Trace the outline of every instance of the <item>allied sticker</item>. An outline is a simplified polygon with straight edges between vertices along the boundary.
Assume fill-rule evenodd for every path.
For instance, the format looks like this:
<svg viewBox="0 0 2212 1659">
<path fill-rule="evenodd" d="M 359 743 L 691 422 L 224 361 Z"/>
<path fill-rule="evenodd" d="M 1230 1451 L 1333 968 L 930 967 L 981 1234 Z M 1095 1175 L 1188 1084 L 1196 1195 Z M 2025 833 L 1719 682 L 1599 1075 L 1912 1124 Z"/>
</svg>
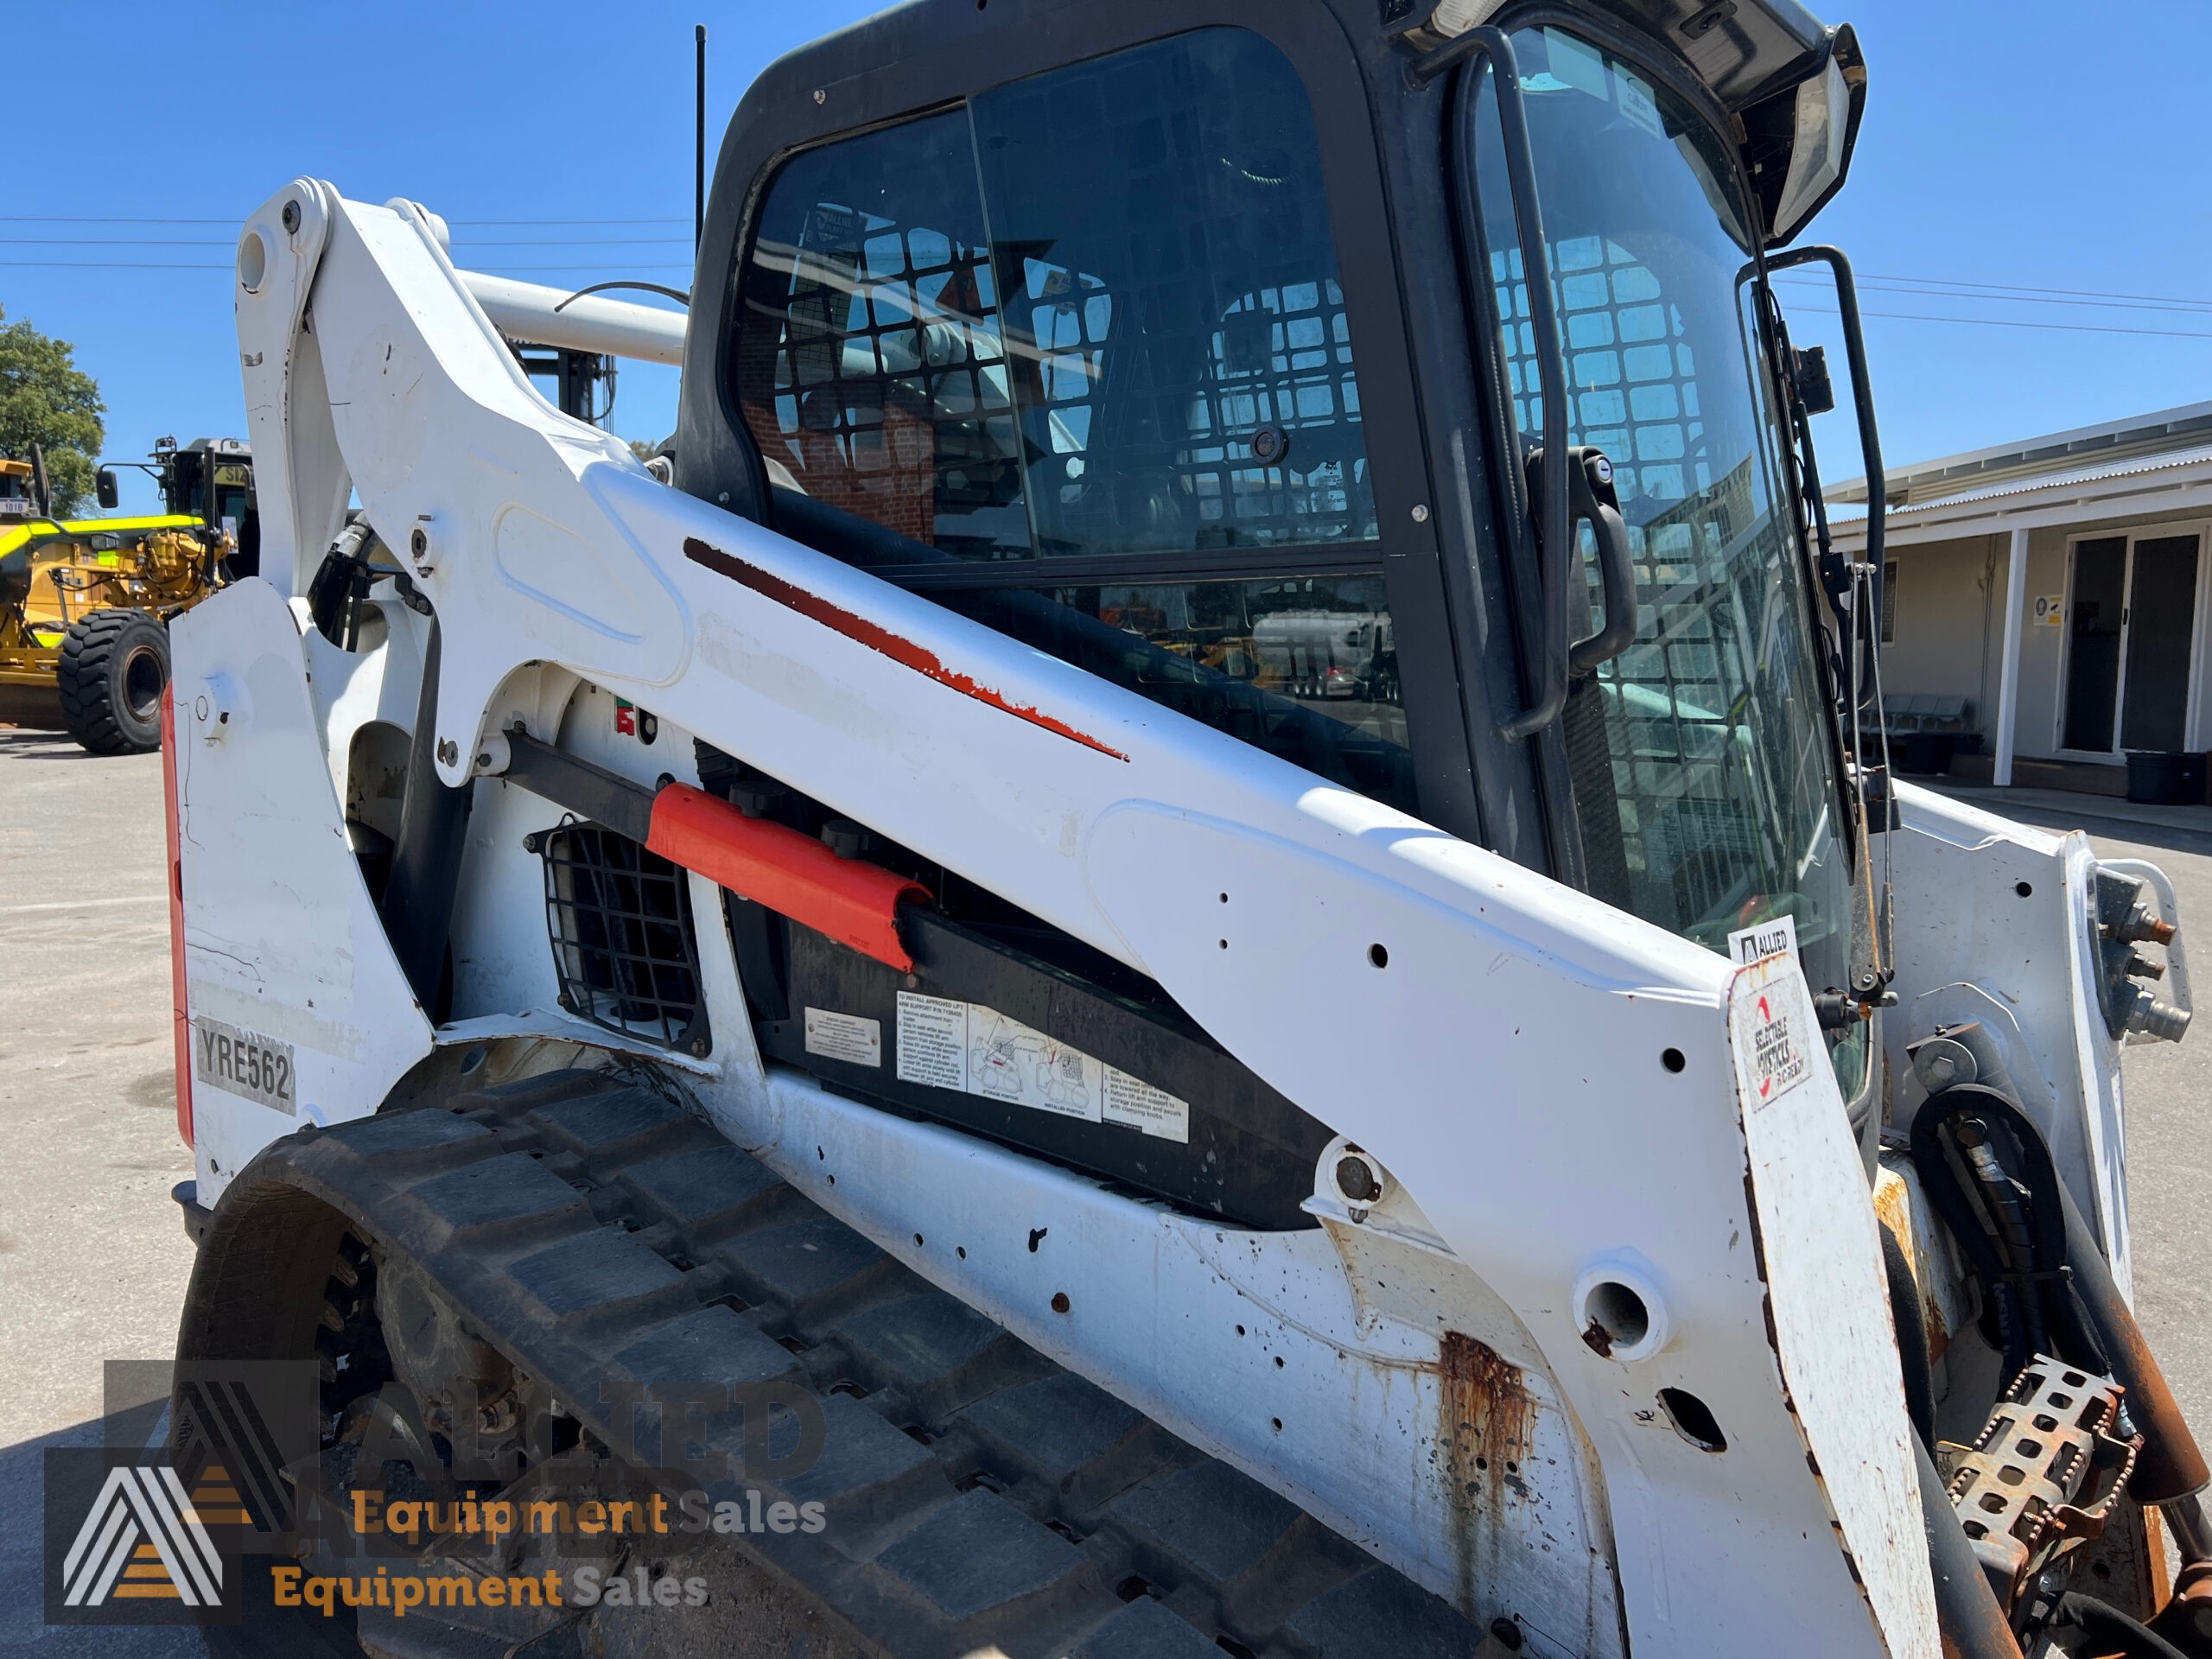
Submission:
<svg viewBox="0 0 2212 1659">
<path fill-rule="evenodd" d="M 292 1045 L 203 1017 L 194 1020 L 194 1075 L 199 1081 L 289 1116 L 296 1114 L 296 1080 Z"/>
<path fill-rule="evenodd" d="M 880 1067 L 881 1064 L 880 1022 L 877 1020 L 809 1007 L 804 1009 L 804 1050 L 809 1053 L 855 1065 Z"/>
<path fill-rule="evenodd" d="M 1738 964 L 1748 964 L 1772 956 L 1785 955 L 1795 959 L 1798 947 L 1793 917 L 1785 915 L 1731 932 L 1727 937 L 1728 953 Z"/>
<path fill-rule="evenodd" d="M 1190 1112 L 1187 1103 L 984 1005 L 903 992 L 898 997 L 896 1074 L 900 1081 L 964 1092 L 979 1097 L 1094 1122 L 1111 1122 L 1187 1145 Z"/>
</svg>

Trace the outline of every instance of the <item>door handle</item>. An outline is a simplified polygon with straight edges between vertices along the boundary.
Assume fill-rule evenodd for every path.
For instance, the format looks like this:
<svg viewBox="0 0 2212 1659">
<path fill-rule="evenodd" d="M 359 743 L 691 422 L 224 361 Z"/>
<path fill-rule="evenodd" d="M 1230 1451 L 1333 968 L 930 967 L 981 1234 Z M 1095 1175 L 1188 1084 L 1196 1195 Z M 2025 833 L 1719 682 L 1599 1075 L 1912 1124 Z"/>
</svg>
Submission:
<svg viewBox="0 0 2212 1659">
<path fill-rule="evenodd" d="M 1636 639 L 1640 617 L 1637 578 L 1627 529 L 1620 510 L 1610 459 L 1598 448 L 1585 446 L 1568 450 L 1573 520 L 1590 522 L 1597 543 L 1605 621 L 1597 632 L 1572 644 L 1568 657 L 1570 675 L 1580 676 L 1621 654 Z"/>
<path fill-rule="evenodd" d="M 1556 632 L 1547 649 L 1562 664 L 1558 684 L 1563 702 L 1566 683 L 1619 655 L 1635 640 L 1640 615 L 1636 573 L 1626 526 L 1620 511 L 1610 458 L 1594 446 L 1577 446 L 1567 448 L 1566 487 L 1569 504 L 1563 553 L 1544 545 L 1542 562 L 1557 589 L 1547 594 L 1547 618 L 1557 617 Z M 1577 553 L 1579 525 L 1589 522 L 1595 536 L 1605 620 L 1595 632 L 1578 639 L 1575 632 L 1587 613 L 1585 566 Z M 1528 461 L 1530 495 L 1540 497 L 1547 483 L 1544 451 L 1531 450 Z"/>
</svg>

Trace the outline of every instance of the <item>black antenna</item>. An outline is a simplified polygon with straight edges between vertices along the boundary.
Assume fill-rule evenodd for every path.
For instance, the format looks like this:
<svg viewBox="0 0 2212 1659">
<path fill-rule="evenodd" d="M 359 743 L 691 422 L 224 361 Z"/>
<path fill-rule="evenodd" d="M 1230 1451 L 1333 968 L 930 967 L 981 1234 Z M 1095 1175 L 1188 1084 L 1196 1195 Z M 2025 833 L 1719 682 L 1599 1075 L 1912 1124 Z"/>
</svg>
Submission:
<svg viewBox="0 0 2212 1659">
<path fill-rule="evenodd" d="M 707 28 L 702 22 L 695 27 L 696 60 L 695 208 L 695 252 L 702 238 L 706 188 L 706 121 Z"/>
</svg>

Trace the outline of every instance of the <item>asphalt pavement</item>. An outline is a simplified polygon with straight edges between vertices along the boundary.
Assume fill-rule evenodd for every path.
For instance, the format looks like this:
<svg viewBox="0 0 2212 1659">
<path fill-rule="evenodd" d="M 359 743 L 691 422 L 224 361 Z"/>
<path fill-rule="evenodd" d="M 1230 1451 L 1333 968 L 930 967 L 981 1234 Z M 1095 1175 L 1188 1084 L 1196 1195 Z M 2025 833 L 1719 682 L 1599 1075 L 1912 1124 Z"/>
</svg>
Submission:
<svg viewBox="0 0 2212 1659">
<path fill-rule="evenodd" d="M 196 1634 L 181 1629 L 46 1630 L 41 1622 L 41 1497 L 46 1447 L 99 1443 L 105 1360 L 169 1357 L 193 1254 L 169 1192 L 193 1172 L 175 1126 L 161 759 L 156 755 L 96 759 L 63 735 L 0 728 L 0 1652 L 162 1656 L 204 1653 Z"/>
<path fill-rule="evenodd" d="M 169 1191 L 193 1170 L 175 1125 L 159 757 L 93 758 L 59 734 L 0 730 L 0 1141 L 9 1153 L 0 1183 L 0 1654 L 178 1656 L 203 1651 L 195 1637 L 181 1630 L 48 1630 L 41 1625 L 41 1468 L 47 1447 L 96 1443 L 101 1430 L 103 1362 L 168 1357 L 193 1257 Z M 2191 1420 L 2212 1437 L 2212 1013 L 2190 1042 L 2131 1049 L 2126 1065 L 2139 1312 Z M 2212 809 L 2170 809 L 2139 816 L 2123 802 L 2024 791 L 1958 791 L 1993 810 L 2054 827 L 2087 828 L 2102 854 L 2152 858 L 2174 878 L 2185 918 L 2212 924 Z M 2212 925 L 2200 971 L 2212 987 Z"/>
</svg>

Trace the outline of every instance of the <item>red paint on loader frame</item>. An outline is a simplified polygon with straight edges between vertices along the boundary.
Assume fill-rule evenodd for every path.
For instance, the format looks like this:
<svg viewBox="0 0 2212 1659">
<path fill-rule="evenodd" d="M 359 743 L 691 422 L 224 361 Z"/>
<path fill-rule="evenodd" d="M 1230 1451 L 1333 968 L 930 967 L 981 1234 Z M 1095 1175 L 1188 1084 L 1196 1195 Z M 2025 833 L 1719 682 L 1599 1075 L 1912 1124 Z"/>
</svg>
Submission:
<svg viewBox="0 0 2212 1659">
<path fill-rule="evenodd" d="M 190 1032 L 181 874 L 180 794 L 173 688 L 165 685 L 162 694 L 161 724 L 166 816 L 167 881 L 173 994 L 174 1074 L 176 1119 L 181 1137 L 188 1148 L 194 1145 L 194 1127 L 190 1067 Z"/>
<path fill-rule="evenodd" d="M 840 858 L 821 842 L 776 822 L 747 817 L 734 806 L 690 785 L 671 783 L 654 797 L 646 846 L 652 851 L 901 972 L 912 972 L 914 964 L 897 931 L 897 908 L 908 898 L 928 903 L 931 896 L 921 884 L 873 864 Z"/>
<path fill-rule="evenodd" d="M 1015 703 L 968 675 L 947 667 L 931 650 L 691 537 L 683 544 L 688 558 L 969 697 L 1108 756 L 1125 761 L 1129 757 L 1033 706 Z"/>
</svg>

